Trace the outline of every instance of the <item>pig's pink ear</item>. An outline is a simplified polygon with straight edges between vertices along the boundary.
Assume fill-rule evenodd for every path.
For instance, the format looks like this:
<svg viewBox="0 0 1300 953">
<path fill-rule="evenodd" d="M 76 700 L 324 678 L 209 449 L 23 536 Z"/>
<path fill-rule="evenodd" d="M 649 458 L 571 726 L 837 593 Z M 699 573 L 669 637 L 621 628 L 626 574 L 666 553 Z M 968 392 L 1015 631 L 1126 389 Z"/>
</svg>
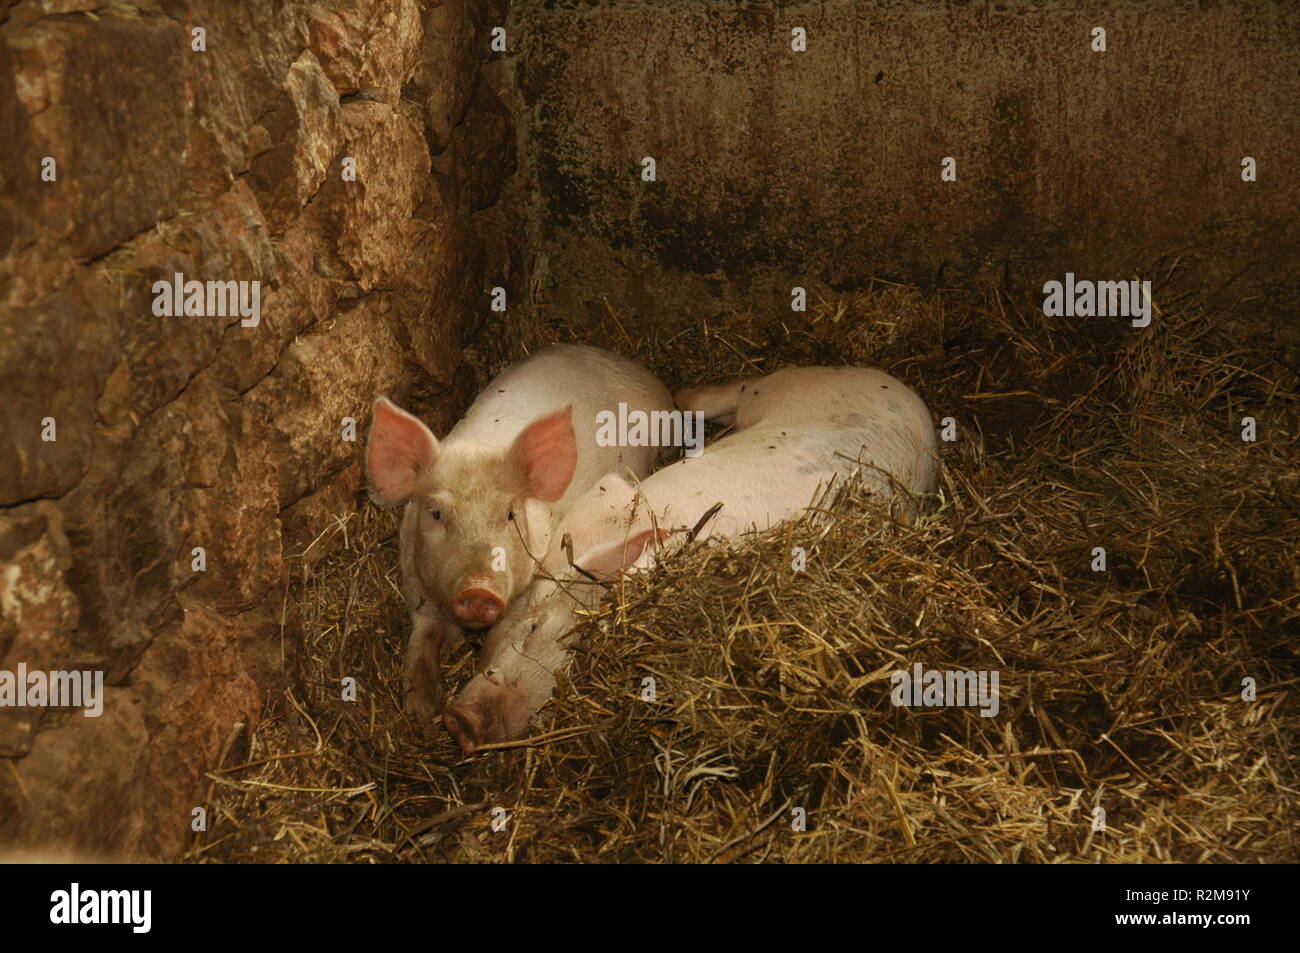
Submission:
<svg viewBox="0 0 1300 953">
<path fill-rule="evenodd" d="M 533 421 L 517 437 L 510 451 L 510 458 L 522 473 L 526 481 L 528 496 L 551 502 L 559 500 L 567 489 L 576 469 L 577 455 L 577 444 L 572 422 L 572 405 L 566 405 L 561 410 Z"/>
<path fill-rule="evenodd" d="M 655 539 L 664 540 L 673 534 L 670 530 L 662 528 L 645 530 L 629 536 L 626 541 L 620 540 L 615 544 L 596 551 L 577 563 L 581 568 L 602 579 L 610 578 L 639 559 L 647 546 Z"/>
<path fill-rule="evenodd" d="M 405 501 L 415 492 L 418 475 L 437 460 L 439 442 L 423 423 L 382 396 L 374 402 L 366 461 L 368 473 L 374 490 L 384 502 L 393 503 Z"/>
</svg>

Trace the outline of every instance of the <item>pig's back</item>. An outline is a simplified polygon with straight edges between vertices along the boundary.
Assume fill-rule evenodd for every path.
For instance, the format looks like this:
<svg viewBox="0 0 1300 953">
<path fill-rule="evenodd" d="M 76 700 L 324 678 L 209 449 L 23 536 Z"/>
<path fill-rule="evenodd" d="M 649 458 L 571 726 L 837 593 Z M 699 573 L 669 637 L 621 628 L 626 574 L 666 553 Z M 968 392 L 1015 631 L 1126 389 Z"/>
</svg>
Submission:
<svg viewBox="0 0 1300 953">
<path fill-rule="evenodd" d="M 801 514 L 831 480 L 846 471 L 845 463 L 826 451 L 830 436 L 818 430 L 782 431 L 780 426 L 761 424 L 715 441 L 700 457 L 688 457 L 656 472 L 641 483 L 641 492 L 662 526 L 672 529 L 691 528 L 714 503 L 723 502 L 722 509 L 706 525 L 699 537 L 738 535 L 755 528 L 762 529 Z"/>
<path fill-rule="evenodd" d="M 595 441 L 596 415 L 602 411 L 617 412 L 620 401 L 637 410 L 672 409 L 671 394 L 648 370 L 621 356 L 602 349 L 579 345 L 564 345 L 545 348 L 504 370 L 487 386 L 447 438 L 447 442 L 473 442 L 489 450 L 506 451 L 524 427 L 537 418 L 571 403 L 573 410 L 572 420 L 578 447 L 578 462 L 572 482 L 554 510 L 562 514 L 578 495 L 594 484 L 603 474 L 625 466 L 638 476 L 648 473 L 657 451 L 654 447 L 600 447 Z"/>
<path fill-rule="evenodd" d="M 656 473 L 642 483 L 642 491 L 656 513 L 669 527 L 692 526 L 711 505 L 722 500 L 724 507 L 710 522 L 707 535 L 733 535 L 755 527 L 761 529 L 801 514 L 825 488 L 860 470 L 866 486 L 887 495 L 893 481 L 913 495 L 934 491 L 937 471 L 937 440 L 928 409 L 913 390 L 879 369 L 848 367 L 806 367 L 781 370 L 746 384 L 737 408 L 737 431 L 709 446 L 701 457 L 685 459 Z"/>
<path fill-rule="evenodd" d="M 881 484 L 889 482 L 883 474 L 889 474 L 911 493 L 931 493 L 936 486 L 938 445 L 934 425 L 926 405 L 912 389 L 881 369 L 857 367 L 793 367 L 774 372 L 747 385 L 737 408 L 737 427 L 774 426 L 781 432 L 809 429 L 820 431 L 841 453 L 865 464 L 864 477 L 871 483 L 873 471 Z"/>
</svg>

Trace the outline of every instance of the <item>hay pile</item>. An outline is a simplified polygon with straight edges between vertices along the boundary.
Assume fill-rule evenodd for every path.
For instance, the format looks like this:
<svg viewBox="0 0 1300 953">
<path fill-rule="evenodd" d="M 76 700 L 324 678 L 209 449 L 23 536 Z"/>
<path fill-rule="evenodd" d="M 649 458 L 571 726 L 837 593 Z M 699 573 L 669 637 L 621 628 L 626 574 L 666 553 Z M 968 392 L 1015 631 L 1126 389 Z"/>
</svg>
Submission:
<svg viewBox="0 0 1300 953">
<path fill-rule="evenodd" d="M 587 340 L 647 360 L 673 387 L 804 363 L 879 364 L 917 388 L 937 418 L 956 418 L 958 441 L 946 444 L 938 508 L 912 528 L 893 525 L 851 487 L 817 518 L 721 549 L 699 546 L 646 576 L 625 581 L 584 626 L 580 657 L 532 740 L 465 760 L 440 729 L 421 739 L 400 713 L 399 661 L 406 623 L 397 589 L 395 515 L 366 506 L 339 516 L 337 553 L 304 570 L 296 601 L 306 637 L 284 696 L 273 700 L 246 763 L 213 773 L 212 825 L 189 854 L 194 861 L 809 861 L 1244 862 L 1300 860 L 1296 695 L 1300 594 L 1295 358 L 1215 329 L 1193 301 L 1162 300 L 1152 327 L 1140 332 L 1119 319 L 1056 320 L 992 287 L 936 295 L 882 283 L 864 294 L 825 303 L 799 323 L 742 315 L 674 333 L 628 329 L 613 312 L 587 327 L 537 327 L 518 341 Z M 998 670 L 1001 711 L 990 719 L 969 708 L 895 708 L 888 675 L 919 661 L 928 669 Z M 473 645 L 453 656 L 452 690 L 471 674 Z M 340 700 L 339 679 L 357 677 L 359 701 Z M 1242 417 L 1258 420 L 1258 441 L 1241 441 Z M 806 571 L 792 571 L 791 547 L 806 549 Z M 1108 571 L 1091 570 L 1095 546 L 1106 548 Z M 793 809 L 806 810 L 807 831 L 792 831 Z M 642 701 L 644 678 L 654 677 L 657 701 Z M 1243 678 L 1255 680 L 1256 701 L 1241 700 Z M 1105 809 L 1105 831 L 1093 831 L 1094 807 Z M 503 830 L 493 830 L 493 808 L 509 813 Z"/>
</svg>

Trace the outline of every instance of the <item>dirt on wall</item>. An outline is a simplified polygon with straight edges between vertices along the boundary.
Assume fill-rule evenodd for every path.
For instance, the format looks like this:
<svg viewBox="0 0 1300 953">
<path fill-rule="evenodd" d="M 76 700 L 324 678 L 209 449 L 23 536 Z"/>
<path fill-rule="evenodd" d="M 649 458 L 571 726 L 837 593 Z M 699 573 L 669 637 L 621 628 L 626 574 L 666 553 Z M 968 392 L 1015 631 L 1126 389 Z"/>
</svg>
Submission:
<svg viewBox="0 0 1300 953">
<path fill-rule="evenodd" d="M 608 296 L 635 322 L 684 324 L 733 308 L 788 311 L 792 286 L 849 291 L 876 277 L 928 286 L 964 282 L 991 264 L 1024 288 L 1071 270 L 1090 277 L 1131 277 L 1176 265 L 1183 288 L 1225 293 L 1216 306 L 1249 296 L 1256 319 L 1297 303 L 1295 275 L 1300 266 L 1300 183 L 1288 168 L 1300 142 L 1294 123 L 1280 122 L 1300 103 L 1300 6 L 1271 0 L 1111 0 L 1105 3 L 939 0 L 726 0 L 715 4 L 664 0 L 515 0 L 510 9 L 521 49 L 515 63 L 522 162 L 518 202 L 527 205 L 538 301 L 555 312 L 599 315 Z M 1256 160 L 1257 180 L 1242 181 L 1245 157 Z M 643 177 L 645 158 L 656 160 L 653 182 Z M 944 159 L 952 158 L 951 181 L 942 178 Z"/>
<path fill-rule="evenodd" d="M 458 370 L 487 309 L 489 286 L 508 285 L 517 248 L 495 218 L 500 183 L 514 168 L 513 129 L 507 112 L 481 75 L 490 27 L 505 18 L 505 0 L 418 2 L 159 0 L 0 0 L 0 365 L 4 424 L 0 435 L 0 669 L 100 670 L 106 677 L 101 717 L 34 708 L 0 709 L 0 845 L 43 845 L 135 859 L 175 856 L 188 832 L 199 779 L 215 762 L 244 746 L 295 638 L 297 621 L 285 604 L 286 558 L 309 548 L 339 511 L 355 508 L 364 425 L 375 392 L 412 400 L 437 427 L 447 424 L 472 393 L 474 382 Z M 249 282 L 259 282 L 259 316 L 159 316 L 155 281 Z"/>
</svg>

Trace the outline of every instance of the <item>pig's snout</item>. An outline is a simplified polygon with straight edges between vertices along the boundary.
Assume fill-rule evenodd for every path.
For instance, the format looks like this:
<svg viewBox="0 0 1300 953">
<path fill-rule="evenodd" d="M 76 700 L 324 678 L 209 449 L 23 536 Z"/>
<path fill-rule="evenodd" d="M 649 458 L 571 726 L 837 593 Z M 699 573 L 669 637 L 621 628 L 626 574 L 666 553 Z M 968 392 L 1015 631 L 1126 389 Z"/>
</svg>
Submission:
<svg viewBox="0 0 1300 953">
<path fill-rule="evenodd" d="M 485 718 L 481 709 L 471 703 L 447 705 L 443 713 L 443 722 L 449 732 L 457 742 L 466 755 L 473 754 L 481 744 L 487 743 L 489 739 Z"/>
<path fill-rule="evenodd" d="M 516 686 L 508 686 L 496 681 L 500 674 L 493 670 L 475 676 L 457 699 L 443 710 L 443 724 L 468 756 L 484 745 L 515 737 L 526 729 L 529 715 L 534 708 L 530 707 L 526 695 Z"/>
<path fill-rule="evenodd" d="M 506 607 L 503 599 L 485 585 L 486 580 L 472 578 L 452 597 L 451 606 L 454 615 L 460 622 L 493 625 L 504 612 Z"/>
</svg>

